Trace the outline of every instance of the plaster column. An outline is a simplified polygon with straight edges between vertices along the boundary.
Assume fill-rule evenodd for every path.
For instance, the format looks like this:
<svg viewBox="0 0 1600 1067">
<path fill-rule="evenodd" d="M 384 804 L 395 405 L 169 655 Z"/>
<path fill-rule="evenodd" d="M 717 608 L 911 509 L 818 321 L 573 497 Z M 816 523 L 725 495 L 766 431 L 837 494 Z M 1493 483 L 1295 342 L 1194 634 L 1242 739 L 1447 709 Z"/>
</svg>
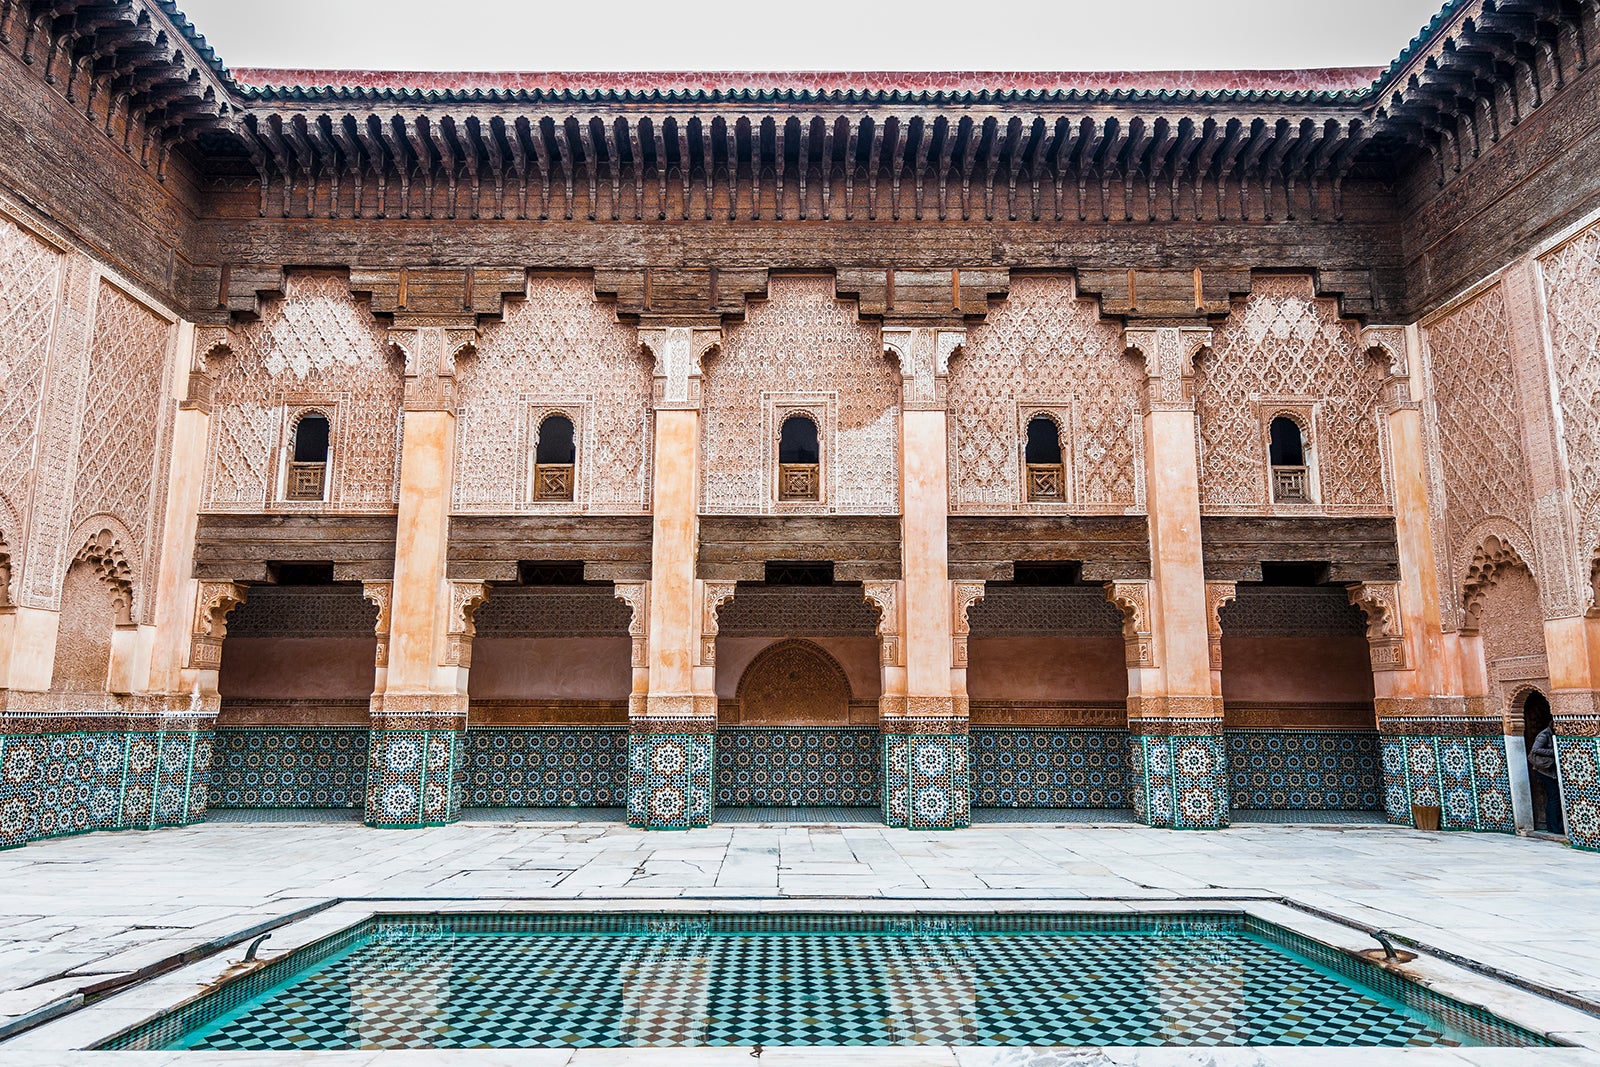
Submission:
<svg viewBox="0 0 1600 1067">
<path fill-rule="evenodd" d="M 1144 662 L 1130 666 L 1129 708 L 1130 764 L 1137 812 L 1149 825 L 1185 829 L 1219 828 L 1228 824 L 1230 794 L 1220 688 L 1213 685 L 1208 596 L 1201 545 L 1196 419 L 1193 390 L 1194 360 L 1212 339 L 1207 327 L 1138 325 L 1125 329 L 1126 346 L 1144 357 L 1147 377 L 1143 418 L 1147 508 L 1151 546 L 1151 578 L 1141 631 L 1150 634 L 1150 651 Z"/>
<path fill-rule="evenodd" d="M 644 694 L 636 691 L 630 702 L 628 824 L 651 829 L 683 829 L 710 824 L 712 813 L 716 704 L 713 662 L 705 662 L 703 634 L 706 623 L 706 586 L 696 576 L 700 495 L 700 443 L 701 359 L 720 343 L 720 321 L 649 320 L 639 328 L 640 350 L 654 360 L 654 430 L 652 500 L 652 562 L 648 593 L 636 592 L 635 626 L 643 615 Z"/>
<path fill-rule="evenodd" d="M 982 583 L 952 583 L 949 579 L 948 556 L 949 475 L 947 458 L 948 436 L 945 389 L 949 363 L 965 340 L 964 328 L 886 325 L 882 330 L 885 352 L 898 360 L 902 385 L 899 445 L 902 575 L 898 591 L 905 696 L 887 691 L 880 701 L 880 729 L 883 758 L 883 812 L 887 825 L 918 829 L 954 829 L 970 823 L 970 764 L 965 652 L 966 609 L 982 595 Z"/>
<path fill-rule="evenodd" d="M 388 660 L 382 687 L 373 692 L 365 810 L 367 825 L 392 828 L 447 824 L 460 817 L 472 613 L 488 591 L 481 583 L 449 583 L 446 578 L 448 527 L 454 471 L 455 425 L 453 377 L 455 355 L 475 341 L 475 329 L 434 324 L 400 325 L 398 321 L 389 338 L 405 354 L 405 392 L 394 572 L 390 606 Z"/>
<path fill-rule="evenodd" d="M 1413 400 L 1412 368 L 1420 365 L 1419 335 L 1416 327 L 1372 326 L 1361 331 L 1363 349 L 1385 366 L 1381 406 L 1395 518 L 1399 581 L 1350 586 L 1350 599 L 1366 614 L 1373 671 L 1376 721 L 1380 733 L 1386 816 L 1391 824 L 1414 825 L 1414 807 L 1439 807 L 1442 828 L 1513 831 L 1519 802 L 1513 780 L 1524 763 L 1520 754 L 1511 754 L 1501 718 L 1484 707 L 1487 684 L 1476 628 L 1465 626 L 1457 633 L 1444 633 L 1430 500 L 1427 448 L 1420 405 Z"/>
<path fill-rule="evenodd" d="M 1531 255 L 1513 262 L 1501 275 L 1510 354 L 1522 416 L 1519 422 L 1532 491 L 1533 513 L 1528 519 L 1534 557 L 1527 561 L 1537 581 L 1544 618 L 1544 631 L 1561 796 L 1569 838 L 1575 847 L 1600 850 L 1600 686 L 1600 627 L 1592 569 L 1592 546 L 1579 543 L 1579 523 L 1572 486 L 1573 457 L 1568 454 L 1551 351 L 1549 314 L 1540 263 Z"/>
</svg>

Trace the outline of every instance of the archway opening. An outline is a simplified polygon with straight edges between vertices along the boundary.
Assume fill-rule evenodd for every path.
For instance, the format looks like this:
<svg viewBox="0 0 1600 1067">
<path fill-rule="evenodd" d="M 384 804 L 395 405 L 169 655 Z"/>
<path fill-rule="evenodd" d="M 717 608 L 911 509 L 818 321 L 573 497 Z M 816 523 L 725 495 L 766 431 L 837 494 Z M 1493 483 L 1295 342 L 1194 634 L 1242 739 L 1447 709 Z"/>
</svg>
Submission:
<svg viewBox="0 0 1600 1067">
<path fill-rule="evenodd" d="M 1045 415 L 1035 415 L 1028 422 L 1024 455 L 1027 477 L 1027 500 L 1047 502 L 1065 499 L 1064 470 L 1059 427 L 1055 420 Z"/>
<path fill-rule="evenodd" d="M 218 679 L 221 704 L 216 724 L 208 803 L 210 809 L 361 809 L 365 796 L 371 697 L 375 681 L 377 608 L 357 582 L 334 582 L 330 564 L 281 562 L 268 565 L 274 582 L 250 585 L 247 598 L 229 614 Z"/>
<path fill-rule="evenodd" d="M 569 501 L 574 499 L 576 460 L 574 425 L 565 415 L 553 414 L 546 417 L 539 425 L 535 457 L 534 486 L 534 499 L 541 501 Z"/>
<path fill-rule="evenodd" d="M 1308 469 L 1304 436 L 1301 426 L 1292 418 L 1280 415 L 1272 420 L 1269 427 L 1269 461 L 1272 473 L 1273 500 L 1280 503 L 1302 503 L 1310 500 Z"/>
<path fill-rule="evenodd" d="M 1321 812 L 1340 819 L 1382 821 L 1385 796 L 1367 621 L 1342 585 L 1326 584 L 1329 561 L 1261 562 L 1261 582 L 1236 582 L 1233 599 L 1219 610 L 1220 680 L 1228 761 L 1231 817 L 1238 821 L 1285 821 L 1285 812 Z"/>
<path fill-rule="evenodd" d="M 820 500 L 820 454 L 817 425 L 808 415 L 796 414 L 785 418 L 780 429 L 778 485 L 779 500 Z"/>
<path fill-rule="evenodd" d="M 1523 736 L 1528 756 L 1532 823 L 1535 830 L 1560 834 L 1565 832 L 1554 761 L 1554 741 L 1549 738 L 1544 746 L 1540 744 L 1541 736 L 1553 726 L 1550 703 L 1544 693 L 1534 689 L 1527 692 L 1522 701 Z"/>
<path fill-rule="evenodd" d="M 791 575 L 786 567 L 769 568 L 766 582 L 739 582 L 733 597 L 721 607 L 714 656 L 718 675 L 715 801 L 720 809 L 876 808 L 880 801 L 878 706 L 880 664 L 876 612 L 865 602 L 860 585 L 852 583 L 783 582 L 782 577 L 811 578 L 810 570 Z"/>
<path fill-rule="evenodd" d="M 1081 561 L 1023 560 L 1012 562 L 1012 580 L 986 582 L 983 598 L 968 609 L 969 626 L 967 679 L 973 823 L 1003 818 L 991 809 L 1083 809 L 1104 811 L 1104 818 L 1119 821 L 1130 818 L 1131 794 L 1126 773 L 1128 672 L 1121 611 L 1106 599 L 1104 585 L 1083 580 Z"/>
</svg>

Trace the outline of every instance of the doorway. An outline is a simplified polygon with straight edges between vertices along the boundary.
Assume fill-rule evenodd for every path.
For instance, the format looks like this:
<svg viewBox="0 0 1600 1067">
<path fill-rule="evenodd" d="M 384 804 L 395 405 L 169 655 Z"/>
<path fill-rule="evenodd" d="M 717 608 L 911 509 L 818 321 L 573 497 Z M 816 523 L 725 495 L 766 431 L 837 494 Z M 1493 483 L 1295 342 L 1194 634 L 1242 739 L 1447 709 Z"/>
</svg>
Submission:
<svg viewBox="0 0 1600 1067">
<path fill-rule="evenodd" d="M 1548 698 L 1538 690 L 1529 690 L 1523 700 L 1522 713 L 1525 747 L 1524 751 L 1531 754 L 1538 735 L 1553 724 Z M 1529 782 L 1533 825 L 1536 830 L 1543 832 L 1551 832 L 1548 819 L 1547 788 L 1544 777 L 1533 772 L 1530 764 Z"/>
</svg>

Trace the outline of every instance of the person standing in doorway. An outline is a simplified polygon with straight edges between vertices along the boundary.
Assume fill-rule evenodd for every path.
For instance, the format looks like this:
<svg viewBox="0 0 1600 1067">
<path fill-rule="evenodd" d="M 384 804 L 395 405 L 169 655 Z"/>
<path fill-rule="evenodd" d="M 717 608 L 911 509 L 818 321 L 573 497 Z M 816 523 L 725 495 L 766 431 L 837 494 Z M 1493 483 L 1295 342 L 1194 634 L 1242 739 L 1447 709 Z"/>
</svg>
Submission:
<svg viewBox="0 0 1600 1067">
<path fill-rule="evenodd" d="M 1536 737 L 1533 746 L 1528 755 L 1530 770 L 1539 777 L 1544 788 L 1546 813 L 1546 827 L 1549 833 L 1564 834 L 1563 816 L 1558 783 L 1553 729 L 1547 725 Z"/>
</svg>

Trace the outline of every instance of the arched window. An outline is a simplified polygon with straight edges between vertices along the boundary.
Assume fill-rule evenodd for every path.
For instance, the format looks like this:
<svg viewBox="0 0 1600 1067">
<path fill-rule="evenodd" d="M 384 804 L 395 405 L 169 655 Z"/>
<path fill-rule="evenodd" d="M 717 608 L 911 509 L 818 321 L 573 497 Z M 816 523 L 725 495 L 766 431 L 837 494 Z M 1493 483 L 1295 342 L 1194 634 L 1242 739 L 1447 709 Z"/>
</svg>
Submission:
<svg viewBox="0 0 1600 1067">
<path fill-rule="evenodd" d="M 301 415 L 295 424 L 290 465 L 287 496 L 289 500 L 318 501 L 326 499 L 327 473 L 331 428 L 328 418 L 320 412 L 311 411 Z"/>
<path fill-rule="evenodd" d="M 534 498 L 541 501 L 569 501 L 574 498 L 575 444 L 573 423 L 565 415 L 553 414 L 543 419 L 539 426 L 535 457 Z"/>
<path fill-rule="evenodd" d="M 812 418 L 803 414 L 794 414 L 785 419 L 780 427 L 778 484 L 780 500 L 819 500 L 820 491 L 818 429 Z"/>
<path fill-rule="evenodd" d="M 1280 415 L 1273 419 L 1269 427 L 1269 460 L 1272 472 L 1273 500 L 1280 503 L 1301 503 L 1310 501 L 1309 483 L 1305 444 L 1301 426 L 1294 419 Z"/>
<path fill-rule="evenodd" d="M 1045 415 L 1035 415 L 1028 422 L 1024 454 L 1026 469 L 1027 499 L 1031 501 L 1063 501 L 1065 496 L 1064 472 L 1059 427 L 1055 420 Z"/>
</svg>

